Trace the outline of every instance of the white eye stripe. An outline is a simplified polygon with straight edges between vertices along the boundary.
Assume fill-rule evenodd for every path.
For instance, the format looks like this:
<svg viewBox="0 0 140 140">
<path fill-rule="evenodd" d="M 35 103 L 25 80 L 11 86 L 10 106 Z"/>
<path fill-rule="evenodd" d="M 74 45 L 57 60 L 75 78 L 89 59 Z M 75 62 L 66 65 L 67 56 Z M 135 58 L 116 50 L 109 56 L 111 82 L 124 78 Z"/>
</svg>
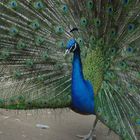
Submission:
<svg viewBox="0 0 140 140">
<path fill-rule="evenodd" d="M 77 46 L 76 47 L 76 43 L 75 43 L 73 51 L 75 51 Z M 73 47 L 72 47 L 68 50 L 71 51 Z"/>
<path fill-rule="evenodd" d="M 75 43 L 73 51 L 75 51 L 77 46 L 76 47 L 76 43 Z"/>
<path fill-rule="evenodd" d="M 68 50 L 71 51 L 72 47 Z"/>
<path fill-rule="evenodd" d="M 67 49 L 65 53 L 66 54 L 70 53 L 69 49 L 68 51 Z"/>
</svg>

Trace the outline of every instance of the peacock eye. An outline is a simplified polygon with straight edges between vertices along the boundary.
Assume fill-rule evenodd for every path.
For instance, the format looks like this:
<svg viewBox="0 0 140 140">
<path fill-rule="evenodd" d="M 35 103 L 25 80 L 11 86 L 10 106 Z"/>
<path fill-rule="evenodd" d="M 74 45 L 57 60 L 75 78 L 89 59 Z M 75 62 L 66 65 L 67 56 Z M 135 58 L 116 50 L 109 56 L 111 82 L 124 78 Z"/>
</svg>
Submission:
<svg viewBox="0 0 140 140">
<path fill-rule="evenodd" d="M 81 46 L 83 46 L 84 42 L 82 37 L 79 37 L 77 40 L 78 44 Z"/>
<path fill-rule="evenodd" d="M 95 39 L 96 41 L 95 36 L 91 36 L 90 39 L 91 41 L 95 41 Z"/>
<path fill-rule="evenodd" d="M 14 36 L 18 34 L 19 31 L 18 30 L 16 27 L 11 27 L 10 30 L 10 35 Z"/>
<path fill-rule="evenodd" d="M 133 24 L 129 24 L 128 27 L 128 31 L 130 31 L 130 32 L 134 30 L 135 29 L 135 25 Z"/>
<path fill-rule="evenodd" d="M 138 88 L 138 87 L 130 83 L 128 85 L 128 90 L 131 92 L 135 93 L 135 92 Z"/>
<path fill-rule="evenodd" d="M 17 4 L 16 0 L 14 0 L 9 3 L 10 7 L 14 9 L 15 8 L 19 5 Z"/>
<path fill-rule="evenodd" d="M 140 118 L 138 119 L 136 119 L 136 124 L 139 125 L 140 125 Z"/>
<path fill-rule="evenodd" d="M 16 6 L 16 2 L 12 2 L 11 4 L 14 8 Z"/>
<path fill-rule="evenodd" d="M 34 26 L 37 27 L 37 25 L 38 24 L 34 23 Z"/>
<path fill-rule="evenodd" d="M 24 100 L 24 96 L 20 95 L 19 97 L 18 95 L 18 100 L 22 101 L 21 100 L 23 101 Z"/>
<path fill-rule="evenodd" d="M 38 2 L 34 2 L 34 8 L 37 9 L 43 9 L 44 5 L 43 5 L 42 1 L 36 1 Z"/>
<path fill-rule="evenodd" d="M 56 26 L 55 28 L 55 32 L 58 34 L 62 34 L 64 31 L 63 27 L 61 26 Z"/>
<path fill-rule="evenodd" d="M 108 8 L 108 13 L 111 14 L 113 13 L 113 7 L 111 6 L 109 7 Z"/>
<path fill-rule="evenodd" d="M 105 116 L 104 121 L 106 124 L 109 122 L 109 119 L 106 117 Z"/>
<path fill-rule="evenodd" d="M 84 17 L 82 17 L 80 21 L 81 26 L 86 27 L 88 23 L 86 18 Z"/>
<path fill-rule="evenodd" d="M 21 71 L 17 70 L 14 72 L 14 76 L 16 79 L 20 79 L 22 75 Z"/>
<path fill-rule="evenodd" d="M 112 28 L 110 34 L 111 37 L 115 37 L 116 35 L 116 29 L 114 28 Z"/>
<path fill-rule="evenodd" d="M 40 24 L 39 24 L 38 20 L 34 20 L 33 22 L 32 20 L 32 24 L 31 22 L 30 27 L 34 30 L 36 30 L 40 28 Z"/>
<path fill-rule="evenodd" d="M 64 48 L 64 41 L 59 41 L 57 44 L 59 47 Z"/>
<path fill-rule="evenodd" d="M 110 32 L 113 34 L 116 32 L 114 30 Z"/>
<path fill-rule="evenodd" d="M 91 36 L 90 39 L 90 43 L 93 45 L 94 44 L 96 39 L 95 40 L 95 36 Z"/>
<path fill-rule="evenodd" d="M 119 135 L 120 131 L 120 128 L 118 127 L 117 126 L 116 131 Z"/>
<path fill-rule="evenodd" d="M 127 134 L 125 129 L 122 130 L 122 135 L 125 136 L 127 135 L 125 134 Z"/>
<path fill-rule="evenodd" d="M 132 53 L 133 52 L 133 48 L 132 47 L 128 47 L 126 50 L 127 52 Z"/>
<path fill-rule="evenodd" d="M 102 38 L 100 38 L 98 42 L 98 45 L 104 45 L 104 39 Z"/>
<path fill-rule="evenodd" d="M 131 91 L 132 90 L 136 88 L 135 87 L 133 84 L 129 84 L 128 87 Z"/>
<path fill-rule="evenodd" d="M 29 102 L 28 100 L 27 105 L 29 105 L 30 107 L 31 103 L 30 100 Z"/>
<path fill-rule="evenodd" d="M 105 65 L 106 69 L 108 69 L 110 65 L 110 61 L 108 61 L 110 60 L 106 61 Z"/>
<path fill-rule="evenodd" d="M 107 122 L 106 118 L 105 120 L 104 120 L 106 124 Z"/>
<path fill-rule="evenodd" d="M 45 100 L 44 105 L 47 105 L 47 102 Z"/>
<path fill-rule="evenodd" d="M 106 71 L 105 78 L 106 79 L 110 81 L 111 80 L 115 80 L 116 76 L 115 75 L 112 71 L 108 71 L 107 73 Z"/>
<path fill-rule="evenodd" d="M 122 2 L 125 6 L 126 5 L 129 3 L 129 0 L 122 0 Z"/>
<path fill-rule="evenodd" d="M 134 116 L 133 113 L 130 113 L 130 117 L 132 118 Z"/>
<path fill-rule="evenodd" d="M 94 24 L 96 27 L 100 27 L 101 23 L 100 19 L 99 18 L 95 18 L 94 20 Z"/>
<path fill-rule="evenodd" d="M 42 56 L 42 59 L 45 61 L 49 60 L 48 59 L 48 52 L 44 52 Z"/>
<path fill-rule="evenodd" d="M 126 70 L 128 68 L 128 64 L 124 61 L 120 61 L 122 62 L 119 62 L 119 68 L 123 70 Z"/>
<path fill-rule="evenodd" d="M 128 48 L 128 51 L 131 52 L 133 50 L 130 48 Z"/>
<path fill-rule="evenodd" d="M 117 51 L 116 47 L 112 47 L 114 48 L 111 48 L 110 53 L 111 56 L 114 56 L 117 52 Z"/>
<path fill-rule="evenodd" d="M 63 13 L 67 13 L 68 11 L 68 6 L 67 5 L 63 5 L 62 4 L 61 9 Z"/>
<path fill-rule="evenodd" d="M 15 101 L 15 99 L 10 99 L 10 103 L 14 103 Z"/>
<path fill-rule="evenodd" d="M 122 91 L 122 90 L 119 86 L 117 90 L 120 92 Z"/>
<path fill-rule="evenodd" d="M 18 40 L 18 43 L 16 47 L 16 48 L 20 50 L 21 49 L 27 48 L 26 47 L 26 46 L 24 42 L 20 40 L 19 42 Z"/>
<path fill-rule="evenodd" d="M 116 49 L 114 48 L 113 49 L 112 47 L 111 52 L 113 55 L 116 51 Z"/>
<path fill-rule="evenodd" d="M 94 5 L 93 1 L 91 0 L 89 0 L 87 3 L 87 7 L 89 10 L 93 9 Z"/>
<path fill-rule="evenodd" d="M 37 36 L 35 42 L 37 46 L 38 46 L 44 43 L 45 39 L 43 37 L 39 36 Z"/>
<path fill-rule="evenodd" d="M 32 68 L 34 64 L 33 60 L 29 59 L 25 60 L 25 63 L 28 68 Z"/>
<path fill-rule="evenodd" d="M 0 59 L 5 60 L 9 58 L 10 57 L 10 53 L 9 50 L 6 49 L 4 50 L 0 53 Z"/>
<path fill-rule="evenodd" d="M 98 115 L 101 115 L 102 114 L 102 110 L 99 106 L 97 110 Z"/>
</svg>

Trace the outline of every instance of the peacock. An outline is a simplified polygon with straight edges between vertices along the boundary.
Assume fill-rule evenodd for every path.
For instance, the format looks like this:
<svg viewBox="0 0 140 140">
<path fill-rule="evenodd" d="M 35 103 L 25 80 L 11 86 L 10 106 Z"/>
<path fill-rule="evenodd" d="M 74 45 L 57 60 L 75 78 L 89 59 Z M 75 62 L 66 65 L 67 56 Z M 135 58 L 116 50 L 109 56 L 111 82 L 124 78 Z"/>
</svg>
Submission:
<svg viewBox="0 0 140 140">
<path fill-rule="evenodd" d="M 50 108 L 52 109 L 63 108 L 69 108 L 78 113 L 85 115 L 96 115 L 96 119 L 93 125 L 93 128 L 87 136 L 81 138 L 85 140 L 90 140 L 94 139 L 95 127 L 99 119 L 104 124 L 112 131 L 119 135 L 122 140 L 138 140 L 138 135 L 140 132 L 140 49 L 140 0 L 0 0 L 0 108 L 22 110 Z"/>
</svg>

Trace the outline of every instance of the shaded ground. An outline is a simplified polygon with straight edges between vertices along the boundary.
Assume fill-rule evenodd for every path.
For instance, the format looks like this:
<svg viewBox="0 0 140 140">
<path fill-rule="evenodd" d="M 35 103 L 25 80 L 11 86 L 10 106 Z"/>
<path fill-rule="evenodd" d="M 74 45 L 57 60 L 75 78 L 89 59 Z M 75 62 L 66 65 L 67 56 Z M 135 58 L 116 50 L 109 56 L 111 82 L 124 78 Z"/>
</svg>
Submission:
<svg viewBox="0 0 140 140">
<path fill-rule="evenodd" d="M 55 111 L 46 110 L 34 111 L 26 111 L 28 112 L 22 111 L 19 112 L 15 111 L 10 111 L 0 110 L 0 140 L 78 140 L 75 136 L 78 134 L 87 134 L 92 126 L 94 118 L 96 117 L 90 116 L 84 116 L 80 115 L 68 110 L 62 110 L 64 111 L 59 110 Z M 108 129 L 103 125 L 104 124 L 99 123 L 96 129 L 97 140 L 119 140 L 118 136 L 117 136 L 112 132 L 110 136 L 107 136 Z M 47 129 L 41 129 L 37 127 L 36 128 L 36 124 L 42 124 L 47 125 L 50 127 Z"/>
</svg>

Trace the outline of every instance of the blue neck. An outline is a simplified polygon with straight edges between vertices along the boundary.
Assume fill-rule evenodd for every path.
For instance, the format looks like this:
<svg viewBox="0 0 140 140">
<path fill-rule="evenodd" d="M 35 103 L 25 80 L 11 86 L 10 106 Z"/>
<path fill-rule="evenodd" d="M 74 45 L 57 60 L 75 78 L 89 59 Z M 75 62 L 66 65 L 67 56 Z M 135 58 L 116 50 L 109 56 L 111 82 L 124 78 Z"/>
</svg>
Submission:
<svg viewBox="0 0 140 140">
<path fill-rule="evenodd" d="M 80 49 L 77 49 L 74 53 L 73 63 L 72 74 L 72 80 L 78 79 L 76 80 L 82 80 L 83 82 L 84 78 L 82 69 L 82 65 L 80 55 Z"/>
<path fill-rule="evenodd" d="M 86 114 L 94 114 L 94 95 L 93 88 L 89 81 L 85 80 L 84 78 L 82 66 L 80 55 L 80 48 L 78 47 L 74 53 L 73 63 L 72 74 L 72 109 L 77 112 L 79 113 Z"/>
</svg>

